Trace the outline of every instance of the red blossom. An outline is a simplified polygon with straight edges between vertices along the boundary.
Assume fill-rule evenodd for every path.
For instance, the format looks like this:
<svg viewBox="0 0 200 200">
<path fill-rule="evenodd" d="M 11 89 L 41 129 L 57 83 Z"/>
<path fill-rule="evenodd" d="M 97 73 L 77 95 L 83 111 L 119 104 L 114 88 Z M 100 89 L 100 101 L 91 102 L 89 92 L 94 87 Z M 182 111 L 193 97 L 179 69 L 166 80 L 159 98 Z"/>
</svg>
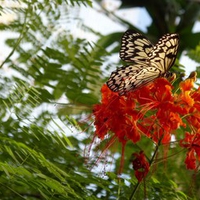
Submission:
<svg viewBox="0 0 200 200">
<path fill-rule="evenodd" d="M 101 103 L 94 105 L 95 126 L 96 128 L 95 135 L 103 140 L 105 136 L 109 136 L 113 142 L 117 138 L 122 145 L 122 150 L 128 141 L 135 143 L 141 139 L 141 135 L 151 138 L 154 143 L 158 144 L 170 144 L 172 134 L 176 136 L 176 130 L 188 126 L 191 130 L 191 132 L 196 132 L 196 134 L 191 134 L 187 133 L 185 138 L 180 141 L 180 146 L 188 149 L 187 157 L 185 162 L 188 169 L 193 169 L 196 167 L 194 158 L 200 161 L 200 137 L 198 134 L 200 130 L 200 88 L 196 89 L 194 87 L 194 82 L 196 78 L 196 74 L 194 72 L 189 78 L 179 84 L 179 88 L 178 92 L 173 92 L 173 88 L 169 81 L 164 78 L 158 78 L 153 82 L 148 84 L 133 91 L 128 92 L 125 96 L 119 96 L 117 92 L 113 92 L 104 84 L 101 90 L 102 96 Z M 136 170 L 136 177 L 140 180 L 144 177 L 148 167 L 143 166 L 145 162 L 141 166 L 142 171 Z M 137 156 L 139 160 L 138 163 L 142 163 L 144 160 L 143 154 L 138 154 Z M 134 164 L 134 170 L 135 168 L 136 164 Z"/>
<path fill-rule="evenodd" d="M 149 171 L 149 163 L 146 158 L 143 151 L 139 152 L 141 153 L 133 153 L 132 156 L 133 157 L 132 162 L 133 169 L 135 170 L 135 176 L 138 180 L 140 182 L 145 178 Z"/>
<path fill-rule="evenodd" d="M 180 140 L 180 146 L 181 146 L 188 149 L 188 150 L 185 162 L 188 169 L 196 169 L 196 162 L 199 161 L 200 161 L 200 133 L 191 134 L 188 132 L 186 132 L 185 137 L 184 139 Z"/>
<path fill-rule="evenodd" d="M 196 158 L 194 149 L 191 149 L 191 150 L 187 152 L 187 156 L 186 157 L 185 162 L 187 169 L 191 169 L 192 170 L 196 169 Z"/>
<path fill-rule="evenodd" d="M 191 91 L 192 88 L 193 90 L 194 85 L 195 80 L 196 82 L 196 73 L 191 73 L 190 77 L 184 81 L 180 82 L 179 86 L 182 91 L 182 92 L 187 91 Z"/>
<path fill-rule="evenodd" d="M 128 98 L 121 96 L 115 95 L 118 93 L 111 92 L 105 84 L 102 88 L 102 102 L 103 103 L 94 105 L 94 110 L 93 112 L 95 116 L 95 121 L 96 133 L 99 138 L 102 139 L 107 135 L 108 131 L 112 131 L 122 144 L 126 143 L 126 141 L 131 140 L 136 143 L 140 138 L 140 136 L 136 123 L 138 117 L 138 113 L 135 109 L 134 111 L 135 105 L 134 101 L 130 95 L 129 98 Z"/>
<path fill-rule="evenodd" d="M 137 99 L 143 109 L 141 109 L 146 111 L 150 110 L 156 112 L 153 122 L 152 120 L 152 116 L 153 115 L 149 116 L 149 121 L 152 121 L 152 125 L 147 125 L 146 120 L 143 120 L 143 122 L 141 122 L 143 128 L 142 130 L 147 136 L 152 138 L 154 142 L 158 143 L 161 139 L 163 144 L 169 143 L 171 140 L 171 133 L 175 130 L 181 126 L 185 126 L 185 124 L 183 123 L 181 118 L 178 113 L 174 112 L 176 106 L 174 104 L 174 100 L 175 100 L 172 92 L 172 88 L 171 84 L 165 79 L 161 78 L 156 80 L 151 84 L 145 88 L 145 92 L 142 90 L 138 90 L 137 93 Z M 146 129 L 145 131 L 143 130 Z"/>
</svg>

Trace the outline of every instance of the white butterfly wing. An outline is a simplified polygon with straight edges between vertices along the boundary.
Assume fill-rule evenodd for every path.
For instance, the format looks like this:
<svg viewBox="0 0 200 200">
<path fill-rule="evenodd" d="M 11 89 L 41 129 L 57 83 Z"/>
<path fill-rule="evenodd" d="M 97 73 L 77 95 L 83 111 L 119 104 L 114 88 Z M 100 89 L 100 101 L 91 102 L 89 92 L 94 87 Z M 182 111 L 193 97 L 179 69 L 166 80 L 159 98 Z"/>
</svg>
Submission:
<svg viewBox="0 0 200 200">
<path fill-rule="evenodd" d="M 155 68 L 151 67 L 147 64 L 139 65 L 141 64 L 136 64 L 134 65 L 124 66 L 120 68 L 113 72 L 112 73 L 108 81 L 107 82 L 108 87 L 113 91 L 119 93 L 119 95 L 123 95 L 130 91 L 140 87 L 152 81 L 158 77 L 159 77 L 161 71 Z"/>
<path fill-rule="evenodd" d="M 140 62 L 144 62 L 148 57 L 148 53 L 152 52 L 153 46 L 149 40 L 145 37 L 139 33 L 136 32 L 132 30 L 127 30 L 122 37 L 120 53 L 120 57 L 123 61 L 128 62 L 133 62 L 137 63 Z"/>
<path fill-rule="evenodd" d="M 120 56 L 124 61 L 129 62 L 135 62 L 136 64 L 124 66 L 114 71 L 107 82 L 108 87 L 113 91 L 119 93 L 119 95 L 123 95 L 130 91 L 138 88 L 154 80 L 159 77 L 166 77 L 167 71 L 171 68 L 175 61 L 178 49 L 179 43 L 179 38 L 178 34 L 167 34 L 160 38 L 157 44 L 151 48 L 147 48 L 146 38 L 142 46 L 141 43 L 143 37 L 142 35 L 133 31 L 131 37 L 130 31 L 124 33 L 122 40 L 122 47 L 120 52 Z M 133 41 L 133 38 L 136 38 L 136 41 Z M 125 39 L 129 41 L 123 42 Z M 139 42 L 139 46 L 137 46 L 137 42 Z"/>
<path fill-rule="evenodd" d="M 160 70 L 161 72 L 160 76 L 161 76 L 165 75 L 168 70 L 172 67 L 175 61 L 179 45 L 179 35 L 177 34 L 167 34 L 160 38 L 158 42 L 153 48 L 152 52 L 151 52 L 148 54 L 150 62 L 150 66 L 151 66 Z"/>
</svg>

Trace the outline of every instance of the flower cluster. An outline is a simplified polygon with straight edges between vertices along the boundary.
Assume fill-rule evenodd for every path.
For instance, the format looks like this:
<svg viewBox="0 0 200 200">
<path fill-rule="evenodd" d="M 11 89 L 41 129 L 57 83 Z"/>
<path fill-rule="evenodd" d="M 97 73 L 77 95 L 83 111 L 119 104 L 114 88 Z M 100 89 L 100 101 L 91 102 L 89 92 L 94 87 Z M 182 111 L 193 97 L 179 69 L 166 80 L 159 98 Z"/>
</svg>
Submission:
<svg viewBox="0 0 200 200">
<path fill-rule="evenodd" d="M 196 89 L 194 87 L 194 83 L 196 79 L 196 75 L 194 72 L 189 78 L 179 84 L 178 90 L 174 92 L 171 84 L 166 78 L 157 78 L 154 82 L 144 86 L 134 91 L 128 93 L 124 96 L 119 96 L 118 93 L 113 92 L 104 84 L 101 90 L 102 94 L 102 99 L 101 103 L 94 106 L 95 124 L 96 129 L 95 136 L 96 136 L 103 140 L 109 134 L 112 138 L 117 138 L 121 142 L 124 147 L 130 139 L 134 144 L 141 139 L 141 134 L 152 139 L 155 144 L 170 144 L 172 135 L 176 136 L 176 130 L 181 128 L 182 131 L 186 128 L 191 131 L 186 132 L 185 137 L 179 142 L 180 146 L 188 150 L 187 156 L 185 162 L 188 169 L 196 169 L 196 162 L 200 160 L 200 88 Z"/>
</svg>

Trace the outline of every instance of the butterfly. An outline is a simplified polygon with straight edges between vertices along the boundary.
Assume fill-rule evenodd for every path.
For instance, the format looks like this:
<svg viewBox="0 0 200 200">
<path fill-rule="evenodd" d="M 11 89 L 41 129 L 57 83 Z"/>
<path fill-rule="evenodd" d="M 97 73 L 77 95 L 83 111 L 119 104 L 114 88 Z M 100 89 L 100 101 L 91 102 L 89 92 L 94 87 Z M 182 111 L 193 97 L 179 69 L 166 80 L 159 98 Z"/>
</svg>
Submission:
<svg viewBox="0 0 200 200">
<path fill-rule="evenodd" d="M 127 30 L 122 37 L 121 47 L 120 52 L 120 57 L 124 62 L 133 63 L 119 68 L 112 72 L 110 77 L 106 83 L 109 88 L 113 91 L 119 93 L 119 95 L 124 95 L 128 92 L 132 90 L 136 89 L 154 80 L 159 77 L 166 77 L 170 74 L 168 71 L 173 65 L 175 61 L 179 45 L 179 35 L 175 33 L 171 34 L 165 34 L 158 40 L 157 44 L 153 45 L 146 37 L 139 33 L 132 30 Z"/>
</svg>

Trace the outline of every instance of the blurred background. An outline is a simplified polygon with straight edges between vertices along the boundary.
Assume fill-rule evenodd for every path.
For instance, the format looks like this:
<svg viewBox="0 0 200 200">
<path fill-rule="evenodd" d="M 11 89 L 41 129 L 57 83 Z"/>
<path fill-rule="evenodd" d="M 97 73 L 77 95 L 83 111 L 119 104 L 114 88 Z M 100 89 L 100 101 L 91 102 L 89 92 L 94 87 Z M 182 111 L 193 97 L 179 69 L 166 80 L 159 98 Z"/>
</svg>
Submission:
<svg viewBox="0 0 200 200">
<path fill-rule="evenodd" d="M 193 71 L 197 71 L 199 79 L 200 47 L 200 0 L 165 0 L 161 1 L 149 0 L 53 0 L 36 0 L 32 1 L 20 0 L 2 0 L 0 6 L 0 22 L 1 36 L 0 43 L 1 47 L 0 56 L 0 116 L 1 120 L 0 133 L 0 199 L 100 199 L 128 199 L 132 191 L 132 186 L 137 182 L 130 164 L 130 157 L 132 152 L 144 149 L 150 156 L 155 146 L 145 138 L 139 145 L 127 144 L 125 155 L 125 163 L 121 180 L 117 179 L 121 154 L 121 146 L 117 144 L 105 154 L 101 154 L 106 142 L 93 141 L 95 127 L 94 129 L 92 112 L 93 106 L 101 101 L 101 95 L 100 90 L 112 71 L 125 64 L 119 59 L 119 53 L 122 35 L 128 29 L 132 29 L 142 33 L 155 44 L 161 36 L 167 33 L 180 33 L 180 46 L 178 55 L 175 65 L 170 69 L 177 74 L 177 80 L 174 87 Z M 156 170 L 136 194 L 136 199 L 143 199 L 147 193 L 148 199 L 198 199 L 200 192 L 200 180 L 197 171 L 194 179 L 193 173 L 185 169 L 184 160 L 185 152 L 181 152 L 174 142 L 169 152 L 174 155 L 155 166 Z M 179 140 L 183 135 L 183 130 L 180 130 Z M 100 154 L 102 159 L 98 160 Z"/>
</svg>

